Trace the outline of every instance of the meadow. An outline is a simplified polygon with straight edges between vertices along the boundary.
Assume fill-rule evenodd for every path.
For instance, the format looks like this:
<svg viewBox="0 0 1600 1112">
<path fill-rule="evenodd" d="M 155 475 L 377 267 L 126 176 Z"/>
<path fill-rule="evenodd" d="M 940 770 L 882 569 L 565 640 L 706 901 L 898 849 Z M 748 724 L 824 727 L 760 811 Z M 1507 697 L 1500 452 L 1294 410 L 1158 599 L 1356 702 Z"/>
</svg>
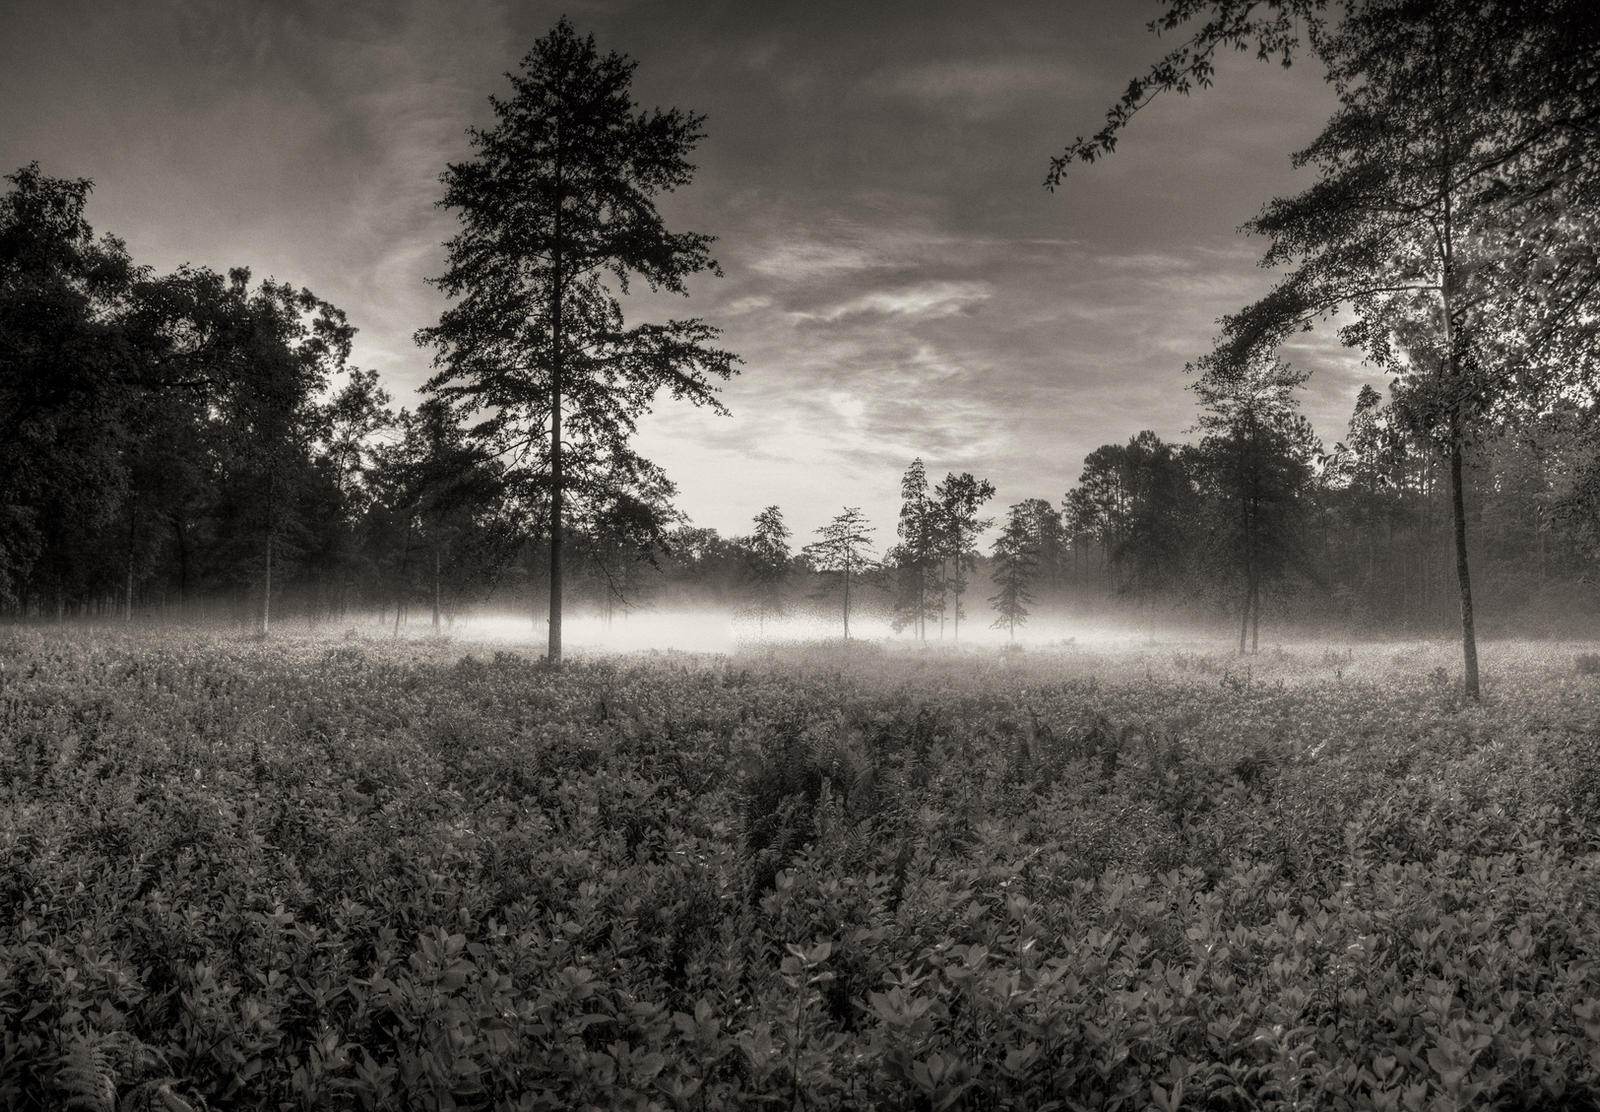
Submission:
<svg viewBox="0 0 1600 1112">
<path fill-rule="evenodd" d="M 483 643 L 290 636 L 266 644 L 237 637 L 0 630 L 0 1108 L 631 1109 L 1519 1108 L 1600 1106 L 1600 672 L 1592 644 L 1487 644 L 1483 704 L 1461 704 L 1451 645 L 1297 644 L 1240 662 L 1220 644 L 925 651 L 868 644 L 586 657 L 550 671 L 532 653 Z"/>
</svg>

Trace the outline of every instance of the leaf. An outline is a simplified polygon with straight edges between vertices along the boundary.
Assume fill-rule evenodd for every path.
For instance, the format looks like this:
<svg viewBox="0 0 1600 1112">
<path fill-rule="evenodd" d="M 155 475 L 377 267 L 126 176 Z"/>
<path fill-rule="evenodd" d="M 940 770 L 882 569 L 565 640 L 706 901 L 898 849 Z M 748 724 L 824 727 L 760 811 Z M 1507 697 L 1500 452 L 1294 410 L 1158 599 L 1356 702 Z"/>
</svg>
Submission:
<svg viewBox="0 0 1600 1112">
<path fill-rule="evenodd" d="M 116 1081 L 113 1064 L 99 1041 L 79 1034 L 73 1041 L 58 1063 L 53 1084 L 65 1097 L 64 1108 L 82 1112 L 116 1112 Z"/>
</svg>

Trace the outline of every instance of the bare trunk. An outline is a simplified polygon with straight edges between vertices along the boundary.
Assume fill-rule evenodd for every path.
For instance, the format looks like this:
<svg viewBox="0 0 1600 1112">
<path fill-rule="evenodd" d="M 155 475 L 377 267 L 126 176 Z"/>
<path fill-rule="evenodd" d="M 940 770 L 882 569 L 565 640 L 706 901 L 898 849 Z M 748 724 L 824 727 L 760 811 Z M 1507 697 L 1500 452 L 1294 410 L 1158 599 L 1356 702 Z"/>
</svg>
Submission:
<svg viewBox="0 0 1600 1112">
<path fill-rule="evenodd" d="M 440 628 L 441 614 L 440 559 L 440 554 L 437 546 L 435 546 L 434 553 L 432 612 L 432 628 L 436 634 Z"/>
<path fill-rule="evenodd" d="M 547 659 L 550 664 L 558 664 L 562 661 L 563 546 L 563 467 L 561 433 L 563 376 L 562 353 L 563 277 L 562 232 L 561 152 L 558 135 L 556 166 L 557 186 L 555 200 L 552 266 L 551 367 L 551 487 L 550 532 L 549 622 Z"/>
<path fill-rule="evenodd" d="M 1251 652 L 1254 656 L 1259 653 L 1259 632 L 1261 599 L 1259 576 L 1252 589 L 1252 622 Z"/>
<path fill-rule="evenodd" d="M 844 637 L 845 642 L 850 639 L 849 630 L 850 600 L 850 564 L 846 559 L 844 570 L 844 588 L 843 615 Z"/>
<path fill-rule="evenodd" d="M 1459 588 L 1464 671 L 1463 690 L 1467 699 L 1475 701 L 1481 697 L 1468 559 L 1464 499 L 1463 454 L 1464 429 L 1463 402 L 1459 397 L 1453 403 L 1450 421 L 1450 493 L 1456 569 Z M 1462 374 L 1457 348 L 1458 340 L 1454 318 L 1454 261 L 1452 173 L 1454 167 L 1449 131 L 1442 127 L 1444 146 L 1440 169 L 1443 205 L 1438 235 L 1441 258 L 1440 288 L 1446 370 L 1452 381 Z"/>
<path fill-rule="evenodd" d="M 1251 599 L 1253 588 L 1253 583 L 1247 571 L 1245 590 L 1241 610 L 1241 622 L 1238 655 L 1245 655 L 1251 608 Z"/>
<path fill-rule="evenodd" d="M 551 496 L 548 618 L 549 622 L 547 658 L 551 664 L 561 663 L 562 655 L 562 605 L 563 583 L 562 548 L 563 532 L 561 430 L 561 400 L 558 370 L 553 374 L 552 397 L 552 485 Z"/>
<path fill-rule="evenodd" d="M 266 534 L 264 550 L 265 564 L 261 618 L 261 634 L 264 639 L 270 633 L 270 605 L 272 585 L 272 567 L 273 545 L 272 532 L 270 526 Z"/>
<path fill-rule="evenodd" d="M 1451 494 L 1456 568 L 1460 595 L 1464 673 L 1464 693 L 1468 699 L 1477 700 L 1480 696 L 1479 670 L 1475 639 L 1474 614 L 1469 572 L 1465 515 L 1462 449 L 1458 435 L 1451 451 Z"/>
</svg>

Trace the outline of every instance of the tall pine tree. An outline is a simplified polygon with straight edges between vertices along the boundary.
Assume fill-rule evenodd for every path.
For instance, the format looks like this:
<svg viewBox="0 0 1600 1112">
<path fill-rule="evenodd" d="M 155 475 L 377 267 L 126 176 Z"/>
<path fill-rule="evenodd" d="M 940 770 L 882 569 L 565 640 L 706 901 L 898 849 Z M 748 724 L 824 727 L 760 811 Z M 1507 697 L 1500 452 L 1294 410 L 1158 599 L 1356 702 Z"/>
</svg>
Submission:
<svg viewBox="0 0 1600 1112">
<path fill-rule="evenodd" d="M 549 517 L 549 660 L 562 658 L 563 547 L 569 497 L 613 501 L 635 487 L 659 487 L 659 470 L 631 450 L 629 439 L 658 392 L 722 411 L 713 382 L 735 373 L 736 356 L 711 346 L 719 331 L 695 318 L 625 327 L 620 298 L 638 278 L 652 290 L 685 293 L 688 276 L 717 269 L 706 234 L 670 232 L 656 209 L 656 197 L 689 183 L 704 117 L 676 109 L 639 111 L 630 90 L 636 62 L 614 52 L 602 55 L 564 19 L 523 58 L 509 99 L 491 98 L 497 122 L 491 129 L 469 131 L 476 158 L 447 167 L 442 205 L 456 213 L 462 228 L 447 244 L 449 266 L 436 283 L 454 303 L 417 339 L 436 348 L 437 372 L 426 389 L 487 416 L 476 430 L 498 453 L 511 458 L 510 478 L 521 481 Z"/>
</svg>

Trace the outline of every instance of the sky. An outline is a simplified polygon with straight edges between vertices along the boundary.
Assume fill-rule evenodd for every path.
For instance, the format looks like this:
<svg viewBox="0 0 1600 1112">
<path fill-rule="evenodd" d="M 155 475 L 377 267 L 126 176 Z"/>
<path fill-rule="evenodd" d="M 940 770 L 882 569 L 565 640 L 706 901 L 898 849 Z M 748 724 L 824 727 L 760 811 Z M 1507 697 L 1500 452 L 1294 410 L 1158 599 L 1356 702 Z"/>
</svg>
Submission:
<svg viewBox="0 0 1600 1112">
<path fill-rule="evenodd" d="M 1159 100 L 1139 115 L 1110 159 L 1075 170 L 1055 194 L 1042 188 L 1049 159 L 1077 135 L 1095 130 L 1125 85 L 1166 49 L 1143 25 L 1160 7 L 1137 0 L 568 0 L 226 0 L 0 0 L 0 173 L 36 160 L 49 176 L 93 178 L 90 222 L 125 239 L 135 259 L 164 271 L 186 262 L 289 280 L 342 307 L 358 330 L 353 363 L 378 370 L 398 405 L 414 405 L 432 355 L 411 340 L 447 303 L 425 280 L 441 273 L 455 218 L 437 206 L 445 163 L 471 157 L 466 128 L 492 124 L 488 96 L 509 90 L 505 74 L 560 17 L 638 62 L 633 91 L 642 106 L 681 107 L 707 116 L 693 183 L 659 202 L 669 228 L 713 234 L 723 277 L 696 277 L 687 298 L 637 298 L 637 320 L 697 316 L 716 326 L 744 366 L 720 396 L 731 417 L 664 402 L 643 424 L 637 446 L 679 485 L 677 504 L 695 524 L 743 534 L 762 506 L 779 504 L 800 542 L 847 504 L 865 510 L 881 547 L 892 544 L 900 475 L 919 456 L 933 478 L 966 470 L 995 483 L 994 512 L 1030 496 L 1060 502 L 1091 450 L 1150 428 L 1166 439 L 1187 439 L 1196 416 L 1183 366 L 1209 349 L 1218 318 L 1265 293 L 1273 277 L 1255 265 L 1266 245 L 1237 231 L 1270 198 L 1310 183 L 1288 156 L 1313 138 L 1334 105 L 1317 69 L 1226 58 L 1215 89 Z M 1303 407 L 1329 445 L 1341 437 L 1360 384 L 1380 377 L 1316 332 L 1285 354 L 1313 371 Z"/>
</svg>

